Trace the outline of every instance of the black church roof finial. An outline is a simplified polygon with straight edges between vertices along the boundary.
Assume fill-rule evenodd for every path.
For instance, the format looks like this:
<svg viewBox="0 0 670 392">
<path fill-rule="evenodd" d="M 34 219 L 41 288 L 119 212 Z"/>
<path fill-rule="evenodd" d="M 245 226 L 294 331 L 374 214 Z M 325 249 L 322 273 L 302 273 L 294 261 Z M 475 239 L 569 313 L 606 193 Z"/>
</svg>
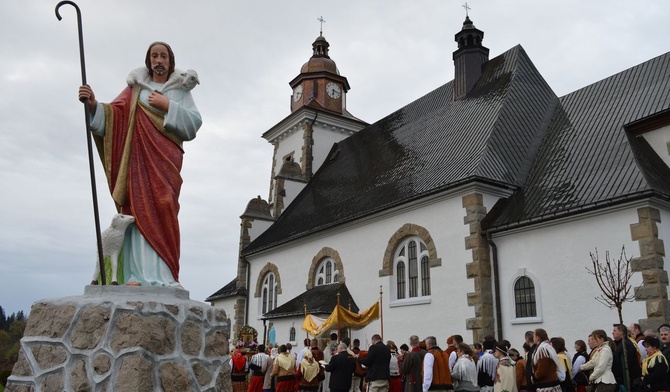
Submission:
<svg viewBox="0 0 670 392">
<path fill-rule="evenodd" d="M 322 18 L 324 17 L 320 16 L 320 17 L 316 19 L 320 22 L 320 36 L 322 36 L 323 28 L 323 23 L 327 22 Z"/>
<path fill-rule="evenodd" d="M 468 6 L 467 2 L 461 6 L 465 9 L 466 13 L 466 18 L 470 17 L 469 16 L 469 10 L 472 9 Z"/>
</svg>

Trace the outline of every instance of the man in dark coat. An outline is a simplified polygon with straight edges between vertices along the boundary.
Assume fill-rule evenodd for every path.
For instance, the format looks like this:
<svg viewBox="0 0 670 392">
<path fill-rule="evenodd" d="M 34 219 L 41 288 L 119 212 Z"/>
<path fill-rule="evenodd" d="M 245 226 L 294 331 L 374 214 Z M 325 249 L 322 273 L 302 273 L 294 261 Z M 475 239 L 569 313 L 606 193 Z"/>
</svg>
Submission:
<svg viewBox="0 0 670 392">
<path fill-rule="evenodd" d="M 371 337 L 372 344 L 369 349 L 366 357 L 362 359 L 358 359 L 359 363 L 367 368 L 367 373 L 366 378 L 368 385 L 368 392 L 387 392 L 390 378 L 390 371 L 389 367 L 391 356 L 390 349 L 384 344 L 380 335 L 376 334 Z"/>
<path fill-rule="evenodd" d="M 612 371 L 616 379 L 618 385 L 623 386 L 632 386 L 633 381 L 641 377 L 641 367 L 636 344 L 629 339 L 626 326 L 622 324 L 615 324 L 613 330 L 613 336 L 616 346 L 613 356 Z M 625 346 L 628 370 L 627 376 L 624 370 L 624 343 Z"/>
<path fill-rule="evenodd" d="M 427 351 L 421 349 L 419 346 L 419 337 L 413 334 L 409 339 L 411 350 L 405 354 L 401 368 L 401 373 L 405 375 L 406 383 L 406 392 L 422 392 L 422 367 L 423 359 Z"/>
<path fill-rule="evenodd" d="M 330 363 L 325 366 L 325 371 L 330 372 L 331 376 L 329 382 L 329 388 L 331 392 L 348 392 L 351 388 L 353 372 L 356 366 L 355 358 L 349 356 L 346 343 L 339 343 L 337 350 L 337 354 L 331 357 Z"/>
<path fill-rule="evenodd" d="M 670 325 L 662 324 L 658 329 L 661 345 L 660 349 L 662 353 L 666 359 L 666 361 L 670 361 Z M 667 376 L 669 385 L 670 385 L 670 371 Z"/>
</svg>

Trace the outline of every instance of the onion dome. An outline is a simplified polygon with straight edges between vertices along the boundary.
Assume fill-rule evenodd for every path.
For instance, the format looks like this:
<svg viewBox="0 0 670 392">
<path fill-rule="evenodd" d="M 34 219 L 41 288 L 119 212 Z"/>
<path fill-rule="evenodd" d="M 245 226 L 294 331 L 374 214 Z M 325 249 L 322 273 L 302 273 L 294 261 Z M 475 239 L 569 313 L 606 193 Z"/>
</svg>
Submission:
<svg viewBox="0 0 670 392">
<path fill-rule="evenodd" d="M 329 44 L 325 38 L 321 35 L 316 39 L 312 45 L 313 49 L 313 54 L 309 61 L 304 64 L 301 69 L 301 73 L 324 71 L 334 73 L 339 75 L 339 72 L 334 61 L 329 57 L 328 52 Z"/>
</svg>

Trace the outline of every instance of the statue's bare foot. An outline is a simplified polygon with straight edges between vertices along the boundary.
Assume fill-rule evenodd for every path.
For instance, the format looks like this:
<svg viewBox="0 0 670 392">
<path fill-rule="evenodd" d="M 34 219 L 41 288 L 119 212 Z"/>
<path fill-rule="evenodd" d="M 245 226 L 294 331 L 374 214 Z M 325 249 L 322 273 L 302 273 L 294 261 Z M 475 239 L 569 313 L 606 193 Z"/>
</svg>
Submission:
<svg viewBox="0 0 670 392">
<path fill-rule="evenodd" d="M 127 286 L 141 286 L 141 282 L 131 281 L 126 283 Z"/>
<path fill-rule="evenodd" d="M 186 290 L 185 289 L 182 285 L 178 285 L 178 286 L 175 287 L 182 290 Z"/>
<path fill-rule="evenodd" d="M 98 285 L 98 281 L 96 280 L 92 280 L 90 284 L 91 285 Z"/>
</svg>

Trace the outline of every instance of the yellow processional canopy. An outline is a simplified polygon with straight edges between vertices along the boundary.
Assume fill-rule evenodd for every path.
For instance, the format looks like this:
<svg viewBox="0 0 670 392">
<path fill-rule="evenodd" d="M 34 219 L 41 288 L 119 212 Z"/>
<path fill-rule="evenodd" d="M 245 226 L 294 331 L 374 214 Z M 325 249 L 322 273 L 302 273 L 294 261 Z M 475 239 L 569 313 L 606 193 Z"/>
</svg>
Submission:
<svg viewBox="0 0 670 392">
<path fill-rule="evenodd" d="M 350 311 L 338 304 L 328 318 L 324 319 L 308 314 L 306 315 L 302 328 L 314 337 L 319 337 L 328 331 L 334 328 L 350 328 L 356 330 L 362 329 L 373 321 L 379 318 L 379 302 L 375 302 L 372 306 L 360 313 Z"/>
</svg>

